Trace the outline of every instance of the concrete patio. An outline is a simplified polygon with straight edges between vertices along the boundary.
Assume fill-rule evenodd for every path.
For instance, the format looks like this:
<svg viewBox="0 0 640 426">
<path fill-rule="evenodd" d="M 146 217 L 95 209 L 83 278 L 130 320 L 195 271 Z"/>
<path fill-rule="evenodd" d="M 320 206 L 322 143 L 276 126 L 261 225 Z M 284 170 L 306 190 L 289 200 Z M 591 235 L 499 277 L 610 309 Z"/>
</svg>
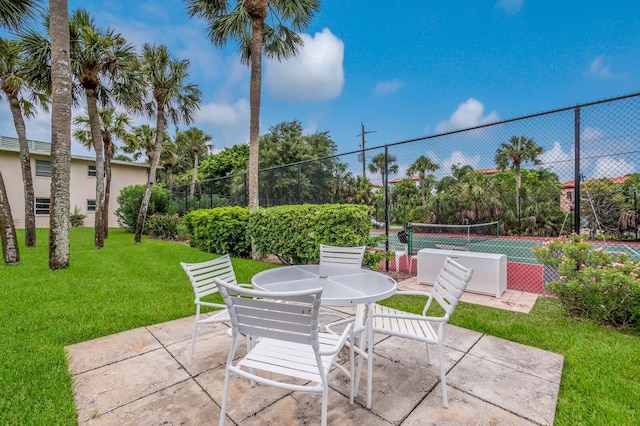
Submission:
<svg viewBox="0 0 640 426">
<path fill-rule="evenodd" d="M 448 324 L 446 331 L 447 384 L 449 392 L 449 409 L 442 408 L 437 356 L 433 365 L 426 364 L 424 345 L 404 339 L 380 336 L 375 345 L 372 409 L 366 409 L 366 367 L 354 406 L 349 404 L 347 378 L 336 372 L 330 376 L 329 424 L 404 425 L 553 425 L 563 363 L 561 355 L 511 342 Z M 219 420 L 224 368 L 231 340 L 224 325 L 200 326 L 193 365 L 185 365 L 193 324 L 193 316 L 68 346 L 68 353 L 79 424 L 103 425 L 216 424 Z M 227 424 L 253 425 L 274 424 L 320 424 L 320 396 L 257 385 L 254 389 L 244 380 L 232 375 Z M 347 362 L 346 351 L 341 356 L 342 362 Z"/>
</svg>

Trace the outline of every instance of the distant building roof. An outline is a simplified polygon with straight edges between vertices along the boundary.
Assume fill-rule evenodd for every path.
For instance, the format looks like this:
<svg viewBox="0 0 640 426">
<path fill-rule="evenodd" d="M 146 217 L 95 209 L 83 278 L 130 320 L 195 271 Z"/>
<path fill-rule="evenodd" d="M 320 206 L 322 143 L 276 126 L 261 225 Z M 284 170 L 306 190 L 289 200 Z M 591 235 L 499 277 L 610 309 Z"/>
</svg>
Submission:
<svg viewBox="0 0 640 426">
<path fill-rule="evenodd" d="M 388 181 L 389 184 L 395 184 L 403 180 L 408 179 L 415 181 L 419 180 L 419 178 L 418 176 L 415 176 L 411 177 L 407 177 L 395 178 Z"/>
<path fill-rule="evenodd" d="M 583 181 L 583 183 L 586 182 L 596 181 L 598 180 L 607 179 L 611 181 L 612 183 L 617 184 L 621 184 L 625 182 L 630 177 L 626 176 L 619 176 L 621 177 L 606 178 L 588 179 Z M 575 188 L 575 180 L 571 180 L 561 184 L 563 189 L 571 188 Z"/>
</svg>

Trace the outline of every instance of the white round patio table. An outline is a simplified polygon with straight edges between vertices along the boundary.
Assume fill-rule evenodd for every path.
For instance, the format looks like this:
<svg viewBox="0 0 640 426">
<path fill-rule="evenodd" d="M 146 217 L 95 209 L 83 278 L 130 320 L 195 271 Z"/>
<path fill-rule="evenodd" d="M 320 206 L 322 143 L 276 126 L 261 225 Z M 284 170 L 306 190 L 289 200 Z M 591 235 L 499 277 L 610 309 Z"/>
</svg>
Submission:
<svg viewBox="0 0 640 426">
<path fill-rule="evenodd" d="M 309 289 L 322 288 L 321 304 L 325 306 L 344 306 L 364 305 L 366 308 L 364 312 L 364 327 L 361 334 L 359 347 L 354 347 L 357 353 L 369 363 L 373 361 L 372 311 L 374 303 L 392 296 L 396 290 L 396 281 L 386 275 L 375 271 L 348 267 L 328 265 L 295 265 L 265 270 L 252 277 L 252 285 L 257 289 L 268 291 L 291 291 Z M 367 408 L 371 408 L 372 396 L 372 376 L 367 375 Z M 363 327 L 357 323 L 354 327 Z M 357 381 L 355 389 L 358 389 Z"/>
</svg>

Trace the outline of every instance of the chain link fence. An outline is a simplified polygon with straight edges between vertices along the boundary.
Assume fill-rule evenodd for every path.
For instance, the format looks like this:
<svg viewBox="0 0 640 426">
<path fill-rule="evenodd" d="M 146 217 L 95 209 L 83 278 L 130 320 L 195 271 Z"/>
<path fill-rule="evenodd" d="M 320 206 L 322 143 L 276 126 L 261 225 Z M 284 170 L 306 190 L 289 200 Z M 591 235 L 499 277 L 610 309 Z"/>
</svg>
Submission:
<svg viewBox="0 0 640 426">
<path fill-rule="evenodd" d="M 629 253 L 632 259 L 640 259 L 637 199 L 640 185 L 640 93 L 629 95 L 430 136 L 403 141 L 327 157 L 260 170 L 260 206 L 311 203 L 358 203 L 372 206 L 373 232 L 386 235 L 385 249 L 392 249 L 399 243 L 398 232 L 408 230 L 412 224 L 468 225 L 498 221 L 498 234 L 484 239 L 482 244 L 468 244 L 466 250 L 506 254 L 508 259 L 508 288 L 544 294 L 544 282 L 551 278 L 535 258 L 531 249 L 548 239 L 574 233 L 587 235 L 606 250 Z M 186 212 L 196 209 L 228 205 L 247 205 L 247 178 L 245 173 L 198 183 L 192 192 L 191 185 L 173 188 L 173 195 Z M 410 267 L 402 260 L 397 267 L 392 259 L 390 268 L 406 270 Z M 414 253 L 422 247 L 409 245 L 409 251 Z"/>
</svg>

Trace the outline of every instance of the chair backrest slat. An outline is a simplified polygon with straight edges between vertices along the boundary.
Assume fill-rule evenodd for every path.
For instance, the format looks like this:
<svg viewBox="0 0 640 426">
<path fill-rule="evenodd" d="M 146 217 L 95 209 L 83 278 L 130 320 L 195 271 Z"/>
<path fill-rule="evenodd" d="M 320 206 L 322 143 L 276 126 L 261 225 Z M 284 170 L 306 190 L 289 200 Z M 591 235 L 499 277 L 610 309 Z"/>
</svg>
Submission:
<svg viewBox="0 0 640 426">
<path fill-rule="evenodd" d="M 366 246 L 351 247 L 340 247 L 321 244 L 320 247 L 320 264 L 325 265 L 344 266 L 357 268 L 361 268 L 365 250 L 366 250 Z"/>
<path fill-rule="evenodd" d="M 218 289 L 214 279 L 219 278 L 226 282 L 236 285 L 237 283 L 230 256 L 227 254 L 214 259 L 198 263 L 180 263 L 183 269 L 189 278 L 197 298 L 200 298 L 212 294 L 217 293 Z"/>
<path fill-rule="evenodd" d="M 473 268 L 467 268 L 447 256 L 444 262 L 439 274 L 434 283 L 432 294 L 433 298 L 437 301 L 447 314 L 451 314 L 457 305 L 465 289 L 473 274 Z"/>
<path fill-rule="evenodd" d="M 259 337 L 265 337 L 299 343 L 306 343 L 318 348 L 318 321 L 322 290 L 321 288 L 291 292 L 270 292 L 247 289 L 232 285 L 216 278 L 216 283 L 228 309 L 232 324 L 232 332 L 235 336 L 243 334 Z"/>
</svg>

